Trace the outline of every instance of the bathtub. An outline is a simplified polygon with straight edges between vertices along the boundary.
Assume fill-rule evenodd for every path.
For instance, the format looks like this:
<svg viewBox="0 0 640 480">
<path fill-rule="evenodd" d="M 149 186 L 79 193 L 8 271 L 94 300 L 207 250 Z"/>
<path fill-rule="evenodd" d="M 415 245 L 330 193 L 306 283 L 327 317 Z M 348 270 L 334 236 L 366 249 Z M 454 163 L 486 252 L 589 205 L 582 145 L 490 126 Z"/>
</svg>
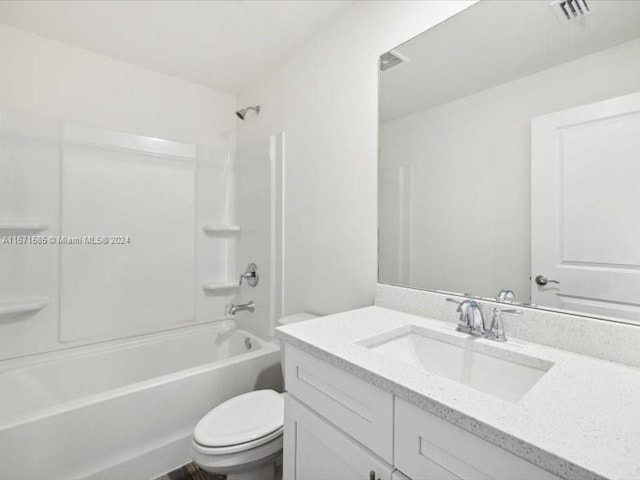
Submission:
<svg viewBox="0 0 640 480">
<path fill-rule="evenodd" d="M 0 363 L 0 479 L 149 479 L 188 462 L 190 436 L 197 421 L 213 407 L 238 394 L 260 388 L 280 388 L 279 347 L 237 328 L 233 321 L 225 321 L 210 325 L 191 327 L 126 341 L 67 349 L 63 351 Z"/>
</svg>

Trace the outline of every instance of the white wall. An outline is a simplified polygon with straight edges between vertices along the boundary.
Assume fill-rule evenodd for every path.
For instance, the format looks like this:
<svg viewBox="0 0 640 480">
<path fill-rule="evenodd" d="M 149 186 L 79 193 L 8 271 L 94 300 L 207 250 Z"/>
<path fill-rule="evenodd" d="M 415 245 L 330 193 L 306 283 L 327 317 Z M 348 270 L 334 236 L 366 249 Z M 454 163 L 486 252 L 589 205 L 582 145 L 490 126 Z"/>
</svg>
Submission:
<svg viewBox="0 0 640 480">
<path fill-rule="evenodd" d="M 410 240 L 403 243 L 404 258 L 398 255 L 401 239 L 391 237 L 391 232 L 383 232 L 383 238 L 388 240 L 383 252 L 384 282 L 494 297 L 501 288 L 512 288 L 520 301 L 530 301 L 531 227 L 530 185 L 531 119 L 536 116 L 634 92 L 640 90 L 640 71 L 637 67 L 640 56 L 640 38 L 580 59 L 417 113 L 385 123 L 381 131 L 381 161 L 385 170 L 401 167 L 411 170 L 411 199 L 404 204 L 405 216 L 411 216 Z M 402 217 L 396 206 L 395 212 L 387 209 L 388 219 L 381 218 L 381 228 L 396 228 L 393 222 Z M 410 268 L 409 277 L 401 278 L 401 260 Z M 395 197 L 396 193 L 388 189 L 385 196 Z"/>
<path fill-rule="evenodd" d="M 285 62 L 254 81 L 252 85 L 239 95 L 238 105 L 261 103 L 263 110 L 259 117 L 250 116 L 238 128 L 238 143 L 251 142 L 283 129 L 286 134 L 285 150 L 284 261 L 284 313 L 306 310 L 315 313 L 326 314 L 372 304 L 377 275 L 377 106 L 378 102 L 377 81 L 379 55 L 474 3 L 470 1 L 407 2 L 401 1 L 359 1 L 321 32 L 303 45 Z"/>
<path fill-rule="evenodd" d="M 235 129 L 235 97 L 202 86 L 99 55 L 11 27 L 0 24 L 0 111 L 10 110 L 75 121 L 84 124 L 132 133 L 191 143 L 219 146 L 223 143 L 220 136 Z"/>
</svg>

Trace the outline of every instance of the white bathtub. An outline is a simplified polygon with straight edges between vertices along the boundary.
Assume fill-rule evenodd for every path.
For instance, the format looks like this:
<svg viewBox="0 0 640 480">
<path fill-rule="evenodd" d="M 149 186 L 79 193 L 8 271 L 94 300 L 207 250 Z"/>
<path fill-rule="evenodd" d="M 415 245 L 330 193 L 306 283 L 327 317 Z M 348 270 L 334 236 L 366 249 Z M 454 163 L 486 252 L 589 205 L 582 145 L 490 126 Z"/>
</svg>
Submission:
<svg viewBox="0 0 640 480">
<path fill-rule="evenodd" d="M 212 408 L 232 396 L 259 388 L 280 388 L 279 346 L 238 329 L 232 320 L 211 325 L 194 327 L 114 344 L 85 347 L 4 362 L 0 366 L 0 479 L 148 479 L 187 462 L 190 436 L 197 421 Z M 251 339 L 252 347 L 247 350 L 246 337 Z"/>
</svg>

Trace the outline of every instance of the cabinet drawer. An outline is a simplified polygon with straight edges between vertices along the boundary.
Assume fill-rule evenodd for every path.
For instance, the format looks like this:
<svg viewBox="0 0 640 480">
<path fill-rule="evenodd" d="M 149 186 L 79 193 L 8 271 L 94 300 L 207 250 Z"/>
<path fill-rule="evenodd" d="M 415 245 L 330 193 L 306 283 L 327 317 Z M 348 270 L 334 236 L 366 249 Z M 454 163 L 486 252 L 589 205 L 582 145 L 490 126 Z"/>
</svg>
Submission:
<svg viewBox="0 0 640 480">
<path fill-rule="evenodd" d="M 285 387 L 288 392 L 389 463 L 393 463 L 393 396 L 373 386 L 290 345 L 285 345 Z"/>
<path fill-rule="evenodd" d="M 493 479 L 516 480 L 561 480 L 557 476 L 436 416 L 397 398 L 395 398 L 395 434 L 394 438 L 395 458 L 395 466 L 412 478 L 423 480 Z"/>
</svg>

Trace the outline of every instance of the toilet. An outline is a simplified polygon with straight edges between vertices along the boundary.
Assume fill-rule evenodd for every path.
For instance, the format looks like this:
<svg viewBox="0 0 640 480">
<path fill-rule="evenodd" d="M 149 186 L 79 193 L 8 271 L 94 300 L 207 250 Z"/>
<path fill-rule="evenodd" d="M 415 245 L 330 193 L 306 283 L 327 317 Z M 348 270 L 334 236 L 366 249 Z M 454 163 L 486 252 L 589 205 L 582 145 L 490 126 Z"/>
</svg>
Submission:
<svg viewBox="0 0 640 480">
<path fill-rule="evenodd" d="M 284 402 L 281 394 L 273 390 L 259 390 L 242 394 L 232 398 L 215 407 L 200 420 L 194 430 L 191 449 L 191 457 L 197 465 L 207 472 L 226 475 L 228 480 L 275 480 L 277 471 L 281 466 L 282 460 L 284 411 Z M 315 318 L 317 316 L 307 313 L 299 313 L 281 318 L 278 322 L 279 326 Z M 281 344 L 281 361 L 284 366 L 284 350 Z"/>
</svg>

